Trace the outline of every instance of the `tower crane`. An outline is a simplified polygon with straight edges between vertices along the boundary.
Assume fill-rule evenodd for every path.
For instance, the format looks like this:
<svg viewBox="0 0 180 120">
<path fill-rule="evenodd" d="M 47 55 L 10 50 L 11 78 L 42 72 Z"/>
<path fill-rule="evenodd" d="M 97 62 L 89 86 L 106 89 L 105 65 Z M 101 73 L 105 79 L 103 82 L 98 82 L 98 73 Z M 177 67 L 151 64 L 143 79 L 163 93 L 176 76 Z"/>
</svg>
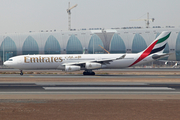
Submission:
<svg viewBox="0 0 180 120">
<path fill-rule="evenodd" d="M 149 12 L 147 12 L 147 19 L 142 19 L 130 20 L 133 21 L 145 21 L 146 23 L 146 28 L 149 28 L 150 21 L 154 22 L 155 19 L 153 18 L 149 19 Z"/>
<path fill-rule="evenodd" d="M 70 6 L 70 1 L 69 4 L 67 11 L 68 15 L 68 29 L 71 30 L 71 10 L 77 6 L 77 4 L 71 7 Z"/>
</svg>

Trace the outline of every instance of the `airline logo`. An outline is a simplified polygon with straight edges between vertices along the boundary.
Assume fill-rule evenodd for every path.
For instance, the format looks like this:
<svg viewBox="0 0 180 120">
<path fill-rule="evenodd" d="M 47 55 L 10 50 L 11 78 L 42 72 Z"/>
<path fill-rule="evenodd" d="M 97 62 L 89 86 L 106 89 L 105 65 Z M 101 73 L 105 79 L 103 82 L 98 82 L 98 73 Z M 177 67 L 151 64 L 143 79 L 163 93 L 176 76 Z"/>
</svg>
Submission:
<svg viewBox="0 0 180 120">
<path fill-rule="evenodd" d="M 47 63 L 58 62 L 62 62 L 63 61 L 62 57 L 40 57 L 42 56 L 36 57 L 31 57 L 28 56 L 24 57 L 24 63 Z"/>
<path fill-rule="evenodd" d="M 52 56 L 42 57 L 43 56 L 32 57 L 28 56 L 24 56 L 24 63 L 54 63 L 63 62 L 63 60 L 74 59 L 79 59 L 82 57 L 80 56 L 68 56 L 62 57 L 54 56 L 56 57 Z"/>
<path fill-rule="evenodd" d="M 71 67 L 69 67 L 68 69 L 70 72 L 71 68 Z"/>
<path fill-rule="evenodd" d="M 90 65 L 89 63 L 89 67 L 92 67 L 91 63 Z"/>
<path fill-rule="evenodd" d="M 164 37 L 161 38 L 154 41 L 141 55 L 134 63 L 129 66 L 130 67 L 134 65 L 142 60 L 151 54 L 156 53 L 162 51 L 165 47 L 167 43 L 166 42 L 166 41 L 169 37 L 171 33 L 171 31 L 169 34 Z"/>
</svg>

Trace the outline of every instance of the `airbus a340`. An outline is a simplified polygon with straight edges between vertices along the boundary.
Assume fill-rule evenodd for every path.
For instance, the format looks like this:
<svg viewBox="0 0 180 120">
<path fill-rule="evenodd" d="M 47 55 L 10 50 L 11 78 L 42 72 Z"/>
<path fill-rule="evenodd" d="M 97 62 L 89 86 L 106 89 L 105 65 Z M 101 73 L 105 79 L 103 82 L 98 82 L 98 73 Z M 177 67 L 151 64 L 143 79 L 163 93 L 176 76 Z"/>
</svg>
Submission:
<svg viewBox="0 0 180 120">
<path fill-rule="evenodd" d="M 61 54 L 35 55 L 22 55 L 13 57 L 3 63 L 5 64 L 3 65 L 13 68 L 21 70 L 20 75 L 23 75 L 23 70 L 28 70 L 49 69 L 57 69 L 67 71 L 69 72 L 74 71 L 84 70 L 83 75 L 95 75 L 95 73 L 91 70 L 102 69 L 118 69 L 125 68 L 150 62 L 163 57 L 167 57 L 169 55 L 165 53 L 163 53 L 163 51 L 167 43 L 167 39 L 168 39 L 171 33 L 171 32 L 164 31 L 143 51 L 138 53 L 132 54 L 134 53 L 127 54 L 129 53 L 119 54 Z"/>
</svg>

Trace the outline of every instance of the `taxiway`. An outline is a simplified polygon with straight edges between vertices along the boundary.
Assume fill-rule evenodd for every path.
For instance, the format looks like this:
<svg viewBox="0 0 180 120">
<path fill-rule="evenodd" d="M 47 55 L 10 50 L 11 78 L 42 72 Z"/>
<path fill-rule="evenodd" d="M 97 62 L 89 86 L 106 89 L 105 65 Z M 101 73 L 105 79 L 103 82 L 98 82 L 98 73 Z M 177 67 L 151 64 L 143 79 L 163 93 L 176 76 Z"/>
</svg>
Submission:
<svg viewBox="0 0 180 120">
<path fill-rule="evenodd" d="M 72 82 L 68 82 L 64 83 L 63 82 L 53 83 L 55 82 L 47 83 L 40 82 L 36 83 L 0 83 L 0 94 L 180 94 L 180 83 L 130 83 L 108 82 L 110 83 L 102 82 L 76 82 L 77 83 Z"/>
<path fill-rule="evenodd" d="M 0 99 L 50 99 L 69 99 L 67 98 L 76 99 L 107 99 L 119 99 L 123 98 L 128 99 L 131 95 L 133 99 L 146 98 L 171 98 L 180 99 L 180 74 L 179 69 L 167 69 L 163 70 L 159 69 L 125 69 L 125 71 L 115 70 L 106 71 L 102 70 L 98 74 L 94 76 L 84 76 L 78 73 L 72 74 L 65 74 L 57 73 L 57 71 L 51 71 L 50 70 L 51 74 L 43 74 L 47 71 L 37 71 L 42 73 L 36 74 L 24 74 L 22 77 L 18 74 L 0 74 L 0 95 L 1 95 Z M 10 72 L 12 69 L 7 69 L 6 71 Z M 109 74 L 102 74 L 101 75 L 102 71 Z M 165 95 L 167 97 L 161 97 Z"/>
</svg>

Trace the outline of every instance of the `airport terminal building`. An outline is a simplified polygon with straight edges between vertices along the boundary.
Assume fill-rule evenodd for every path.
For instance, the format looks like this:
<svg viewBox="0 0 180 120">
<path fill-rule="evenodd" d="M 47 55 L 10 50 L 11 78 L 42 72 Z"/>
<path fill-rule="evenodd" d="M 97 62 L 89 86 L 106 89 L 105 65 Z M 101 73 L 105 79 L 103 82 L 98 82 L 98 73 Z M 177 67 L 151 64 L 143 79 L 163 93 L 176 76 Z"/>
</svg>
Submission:
<svg viewBox="0 0 180 120">
<path fill-rule="evenodd" d="M 8 34 L 0 35 L 0 64 L 1 64 L 8 59 L 13 56 L 21 55 L 34 54 L 83 54 L 83 50 L 85 54 L 107 54 L 100 46 L 104 47 L 107 50 L 112 54 L 117 53 L 135 53 L 139 52 L 143 50 L 163 31 L 172 31 L 171 35 L 164 51 L 165 53 L 174 52 L 176 53 L 165 59 L 174 60 L 180 60 L 180 28 L 150 28 L 146 29 L 138 28 L 133 29 L 127 28 L 120 29 L 107 29 L 85 30 L 70 31 L 66 31 L 40 32 L 20 33 Z"/>
</svg>

